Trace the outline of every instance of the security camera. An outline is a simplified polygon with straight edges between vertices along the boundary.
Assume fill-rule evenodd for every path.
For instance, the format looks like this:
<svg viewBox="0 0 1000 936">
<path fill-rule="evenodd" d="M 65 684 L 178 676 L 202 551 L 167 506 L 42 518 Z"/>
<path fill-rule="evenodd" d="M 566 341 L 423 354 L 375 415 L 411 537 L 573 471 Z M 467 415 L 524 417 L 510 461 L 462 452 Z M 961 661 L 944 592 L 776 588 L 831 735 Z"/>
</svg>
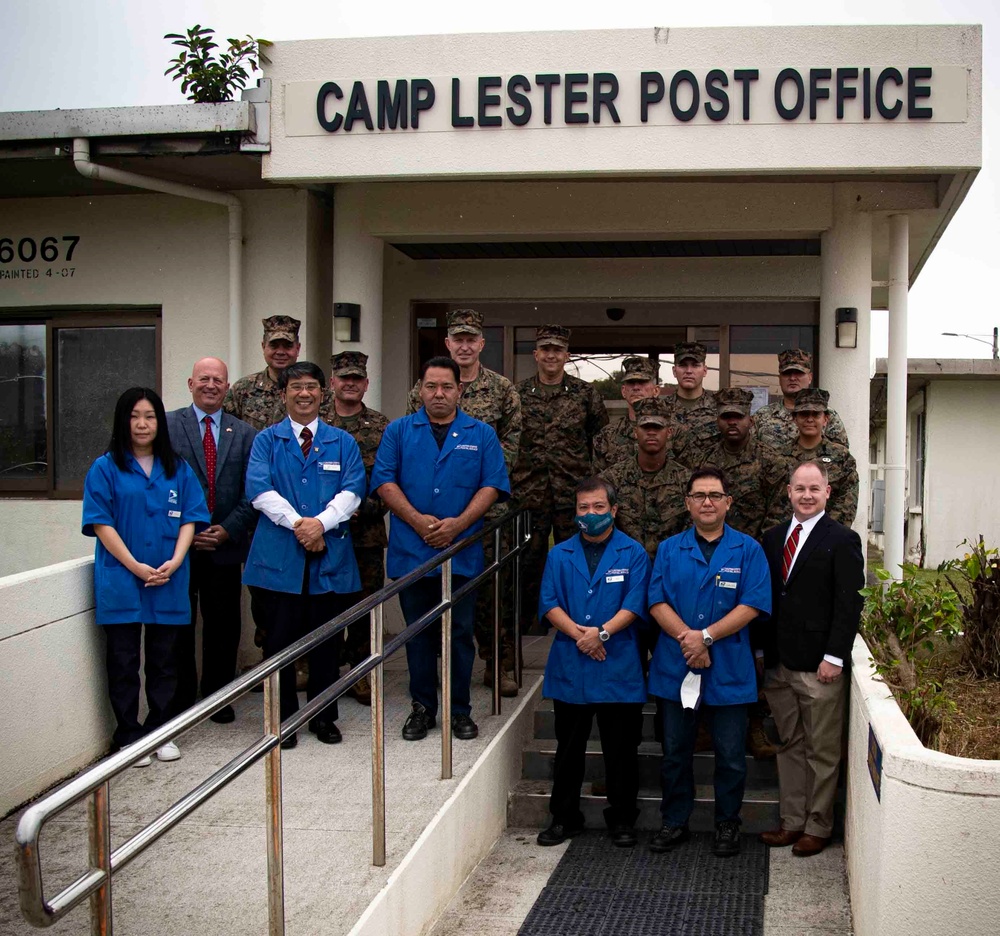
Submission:
<svg viewBox="0 0 1000 936">
<path fill-rule="evenodd" d="M 606 314 L 609 319 L 614 322 L 619 322 L 625 317 L 626 311 L 625 309 L 612 307 L 606 309 Z"/>
</svg>

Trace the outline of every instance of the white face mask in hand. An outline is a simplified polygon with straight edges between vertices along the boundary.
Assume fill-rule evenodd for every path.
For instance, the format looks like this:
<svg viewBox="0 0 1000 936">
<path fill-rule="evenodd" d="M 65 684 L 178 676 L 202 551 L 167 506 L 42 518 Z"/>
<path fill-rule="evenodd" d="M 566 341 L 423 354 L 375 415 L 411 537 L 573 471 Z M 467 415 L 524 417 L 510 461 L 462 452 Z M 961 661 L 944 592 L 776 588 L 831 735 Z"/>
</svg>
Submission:
<svg viewBox="0 0 1000 936">
<path fill-rule="evenodd" d="M 693 671 L 689 671 L 682 683 L 680 690 L 680 697 L 683 709 L 697 710 L 701 701 L 702 675 Z"/>
</svg>

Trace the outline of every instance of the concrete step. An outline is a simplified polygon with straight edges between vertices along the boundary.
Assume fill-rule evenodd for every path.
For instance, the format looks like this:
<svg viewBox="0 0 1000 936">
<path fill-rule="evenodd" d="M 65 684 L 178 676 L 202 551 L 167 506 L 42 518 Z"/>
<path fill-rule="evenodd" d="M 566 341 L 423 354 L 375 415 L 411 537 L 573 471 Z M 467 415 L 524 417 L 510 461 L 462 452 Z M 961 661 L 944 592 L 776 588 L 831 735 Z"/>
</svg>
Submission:
<svg viewBox="0 0 1000 936">
<path fill-rule="evenodd" d="M 523 753 L 523 779 L 552 781 L 556 746 L 554 739 L 536 738 L 528 743 Z M 639 748 L 639 787 L 657 788 L 660 782 L 661 746 L 657 741 L 643 741 Z M 777 786 L 777 775 L 774 761 L 757 761 L 747 754 L 747 790 L 773 788 Z M 585 781 L 601 783 L 605 780 L 605 766 L 599 741 L 593 740 L 588 743 L 584 777 Z M 694 775 L 696 784 L 711 786 L 714 772 L 714 754 L 710 752 L 694 754 Z"/>
<path fill-rule="evenodd" d="M 552 784 L 538 780 L 522 780 L 510 792 L 508 798 L 508 827 L 545 828 L 551 820 L 548 807 Z M 780 823 L 777 787 L 746 791 L 741 814 L 744 833 L 757 833 L 778 827 Z M 695 791 L 695 804 L 689 825 L 693 831 L 714 831 L 714 803 L 712 786 L 698 784 Z M 639 829 L 652 830 L 659 829 L 662 824 L 660 809 L 661 796 L 659 787 L 653 788 L 640 788 L 638 802 L 640 812 L 636 825 Z M 595 796 L 591 784 L 585 783 L 582 790 L 581 805 L 587 828 L 604 829 L 603 811 L 607 804 L 604 796 Z"/>
</svg>

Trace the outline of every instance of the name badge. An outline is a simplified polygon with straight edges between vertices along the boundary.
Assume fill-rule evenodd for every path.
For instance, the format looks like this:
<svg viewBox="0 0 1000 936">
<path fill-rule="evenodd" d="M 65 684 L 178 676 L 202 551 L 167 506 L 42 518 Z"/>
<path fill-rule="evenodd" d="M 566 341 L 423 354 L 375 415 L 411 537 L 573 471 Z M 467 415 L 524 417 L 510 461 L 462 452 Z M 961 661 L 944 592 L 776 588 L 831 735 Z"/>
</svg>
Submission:
<svg viewBox="0 0 1000 936">
<path fill-rule="evenodd" d="M 720 580 L 718 583 L 718 587 L 728 589 L 737 589 L 737 582 L 726 581 Z"/>
<path fill-rule="evenodd" d="M 173 518 L 181 518 L 181 511 L 177 510 L 168 510 L 168 517 Z"/>
<path fill-rule="evenodd" d="M 618 575 L 610 575 L 606 576 L 606 583 L 625 582 L 625 575 Z"/>
<path fill-rule="evenodd" d="M 340 462 L 335 461 L 321 462 L 320 466 L 323 471 L 334 471 L 339 472 L 341 468 Z"/>
</svg>

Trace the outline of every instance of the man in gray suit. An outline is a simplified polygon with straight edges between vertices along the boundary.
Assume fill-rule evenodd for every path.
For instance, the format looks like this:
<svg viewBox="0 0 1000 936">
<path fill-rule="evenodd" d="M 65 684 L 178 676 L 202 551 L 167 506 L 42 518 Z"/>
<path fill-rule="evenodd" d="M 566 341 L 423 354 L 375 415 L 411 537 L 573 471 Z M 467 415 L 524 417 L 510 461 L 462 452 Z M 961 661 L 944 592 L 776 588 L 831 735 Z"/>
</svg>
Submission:
<svg viewBox="0 0 1000 936">
<path fill-rule="evenodd" d="M 178 672 L 175 712 L 183 711 L 196 701 L 198 686 L 195 653 L 195 620 L 200 599 L 203 623 L 201 695 L 207 696 L 233 680 L 241 631 L 241 565 L 247 554 L 257 514 L 245 496 L 246 471 L 256 431 L 245 422 L 222 411 L 222 405 L 229 387 L 226 363 L 210 356 L 196 362 L 188 382 L 193 404 L 167 413 L 167 424 L 173 450 L 190 464 L 203 488 L 211 517 L 211 527 L 195 536 L 191 551 L 190 597 L 193 623 L 183 629 L 177 640 Z M 230 705 L 210 716 L 214 722 L 227 723 L 234 721 L 236 715 Z"/>
</svg>

